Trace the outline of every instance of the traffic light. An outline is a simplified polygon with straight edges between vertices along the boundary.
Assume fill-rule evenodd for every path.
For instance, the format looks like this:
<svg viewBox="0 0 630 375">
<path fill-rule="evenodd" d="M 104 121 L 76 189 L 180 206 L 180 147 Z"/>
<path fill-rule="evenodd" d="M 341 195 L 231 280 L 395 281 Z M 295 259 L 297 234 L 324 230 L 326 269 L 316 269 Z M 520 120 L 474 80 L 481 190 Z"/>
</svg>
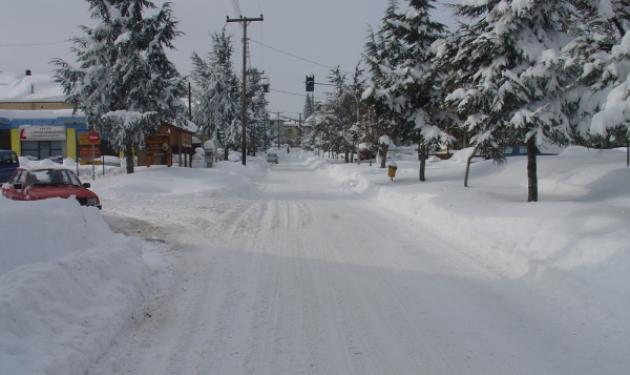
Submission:
<svg viewBox="0 0 630 375">
<path fill-rule="evenodd" d="M 315 79 L 314 75 L 309 75 L 311 76 L 306 76 L 306 92 L 314 92 L 315 83 Z"/>
<path fill-rule="evenodd" d="M 261 78 L 261 82 L 264 93 L 269 93 L 270 89 L 270 85 L 268 77 L 264 76 Z"/>
</svg>

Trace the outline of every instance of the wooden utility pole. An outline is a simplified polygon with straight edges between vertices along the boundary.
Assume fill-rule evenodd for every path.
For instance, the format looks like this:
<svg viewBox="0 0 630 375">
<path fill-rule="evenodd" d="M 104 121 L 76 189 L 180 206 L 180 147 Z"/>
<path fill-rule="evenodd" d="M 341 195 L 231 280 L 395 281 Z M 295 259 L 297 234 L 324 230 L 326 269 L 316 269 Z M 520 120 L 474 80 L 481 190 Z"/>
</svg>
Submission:
<svg viewBox="0 0 630 375">
<path fill-rule="evenodd" d="M 246 166 L 247 144 L 247 45 L 248 41 L 247 32 L 247 28 L 250 22 L 254 22 L 265 21 L 262 14 L 257 18 L 250 18 L 241 16 L 233 19 L 228 16 L 226 21 L 229 23 L 235 23 L 233 22 L 241 23 L 243 27 L 243 69 L 242 80 L 241 103 L 241 112 L 242 134 L 242 164 Z"/>
<path fill-rule="evenodd" d="M 192 117 L 192 90 L 191 83 L 189 80 L 188 85 L 188 111 L 189 119 L 192 123 L 193 118 Z"/>
<path fill-rule="evenodd" d="M 302 145 L 302 114 L 300 111 L 299 116 L 298 131 L 299 143 L 300 148 Z"/>
<path fill-rule="evenodd" d="M 280 144 L 280 112 L 277 112 L 277 145 L 279 151 L 281 147 Z"/>
</svg>

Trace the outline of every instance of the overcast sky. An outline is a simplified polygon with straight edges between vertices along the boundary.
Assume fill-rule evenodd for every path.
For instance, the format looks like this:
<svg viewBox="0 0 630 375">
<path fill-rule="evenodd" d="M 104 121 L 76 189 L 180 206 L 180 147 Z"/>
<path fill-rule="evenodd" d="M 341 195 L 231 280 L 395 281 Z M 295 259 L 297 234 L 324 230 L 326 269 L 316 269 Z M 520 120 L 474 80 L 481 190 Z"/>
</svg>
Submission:
<svg viewBox="0 0 630 375">
<path fill-rule="evenodd" d="M 328 66 L 341 65 L 344 70 L 351 71 L 360 59 L 369 25 L 377 25 L 384 12 L 388 1 L 381 0 L 173 0 L 174 14 L 180 22 L 179 28 L 186 34 L 175 41 L 177 49 L 170 55 L 182 75 L 188 75 L 191 67 L 190 58 L 193 51 L 204 55 L 210 50 L 208 33 L 222 30 L 226 16 L 237 16 L 237 2 L 243 15 L 254 18 L 263 12 L 265 21 L 252 24 L 249 29 L 250 38 L 258 43 L 251 43 L 252 65 L 263 69 L 269 77 L 272 89 L 286 91 L 304 95 L 304 76 L 309 73 L 316 74 L 316 81 L 324 81 L 328 72 L 326 68 L 290 57 L 258 44 L 263 44 Z M 0 71 L 21 73 L 26 69 L 31 69 L 36 73 L 49 73 L 52 69 L 49 62 L 53 57 L 61 57 L 71 61 L 73 57 L 69 53 L 69 44 L 61 42 L 79 33 L 77 24 L 91 24 L 88 9 L 88 3 L 84 0 L 7 0 L 0 14 Z M 271 111 L 283 111 L 289 116 L 296 117 L 303 107 L 304 97 L 272 92 L 269 96 Z M 241 59 L 241 28 L 236 24 L 228 24 L 227 28 L 235 37 L 236 58 L 235 70 L 240 73 Z M 440 6 L 435 13 L 437 20 L 452 26 L 454 22 L 450 13 L 445 7 Z M 324 96 L 324 88 L 316 87 L 316 96 Z M 451 3 L 456 1 L 444 0 L 440 3 Z M 31 45 L 37 43 L 46 43 L 49 45 Z M 157 5 L 163 2 L 153 0 Z"/>
</svg>

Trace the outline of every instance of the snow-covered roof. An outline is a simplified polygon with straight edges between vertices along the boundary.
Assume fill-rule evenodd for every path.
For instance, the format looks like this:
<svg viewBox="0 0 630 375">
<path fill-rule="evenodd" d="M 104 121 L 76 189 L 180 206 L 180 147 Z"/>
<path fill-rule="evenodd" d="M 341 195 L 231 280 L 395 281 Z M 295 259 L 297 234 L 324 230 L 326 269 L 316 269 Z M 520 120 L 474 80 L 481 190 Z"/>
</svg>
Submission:
<svg viewBox="0 0 630 375">
<path fill-rule="evenodd" d="M 37 74 L 29 76 L 23 74 L 7 73 L 0 73 L 0 102 L 63 102 L 65 98 L 62 88 L 54 79 L 52 75 L 42 74 Z"/>
<path fill-rule="evenodd" d="M 0 118 L 11 119 L 45 119 L 60 118 L 81 117 L 85 117 L 84 113 L 80 111 L 73 113 L 73 109 L 47 110 L 10 110 L 0 109 Z"/>
<path fill-rule="evenodd" d="M 313 125 L 313 124 L 322 122 L 325 120 L 325 116 L 324 116 L 320 113 L 314 113 L 305 120 L 305 123 L 308 123 L 309 125 Z"/>
<path fill-rule="evenodd" d="M 298 121 L 290 119 L 285 119 L 283 123 L 283 126 L 286 127 L 297 127 L 300 125 Z"/>
<path fill-rule="evenodd" d="M 186 120 L 185 123 L 178 127 L 184 128 L 183 129 L 193 133 L 197 133 L 198 129 L 199 131 L 199 126 L 193 122 L 189 120 Z"/>
</svg>

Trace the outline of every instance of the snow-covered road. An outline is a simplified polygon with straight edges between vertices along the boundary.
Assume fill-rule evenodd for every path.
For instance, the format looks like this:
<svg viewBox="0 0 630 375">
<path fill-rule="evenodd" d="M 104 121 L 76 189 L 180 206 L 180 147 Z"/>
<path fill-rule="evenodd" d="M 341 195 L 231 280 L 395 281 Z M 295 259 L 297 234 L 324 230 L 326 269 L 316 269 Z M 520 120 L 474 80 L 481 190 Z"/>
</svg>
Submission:
<svg viewBox="0 0 630 375">
<path fill-rule="evenodd" d="M 589 311 L 577 311 L 554 301 L 554 294 L 528 280 L 509 280 L 474 262 L 445 239 L 437 237 L 413 223 L 332 182 L 295 158 L 273 167 L 267 176 L 259 180 L 255 189 L 161 196 L 120 194 L 104 210 L 110 222 L 120 230 L 169 243 L 177 260 L 171 282 L 149 306 L 145 319 L 136 323 L 88 373 L 92 375 L 131 374 L 325 374 L 432 374 L 592 374 L 620 368 L 629 361 L 617 356 L 626 349 L 615 348 L 615 340 L 586 321 Z"/>
</svg>

